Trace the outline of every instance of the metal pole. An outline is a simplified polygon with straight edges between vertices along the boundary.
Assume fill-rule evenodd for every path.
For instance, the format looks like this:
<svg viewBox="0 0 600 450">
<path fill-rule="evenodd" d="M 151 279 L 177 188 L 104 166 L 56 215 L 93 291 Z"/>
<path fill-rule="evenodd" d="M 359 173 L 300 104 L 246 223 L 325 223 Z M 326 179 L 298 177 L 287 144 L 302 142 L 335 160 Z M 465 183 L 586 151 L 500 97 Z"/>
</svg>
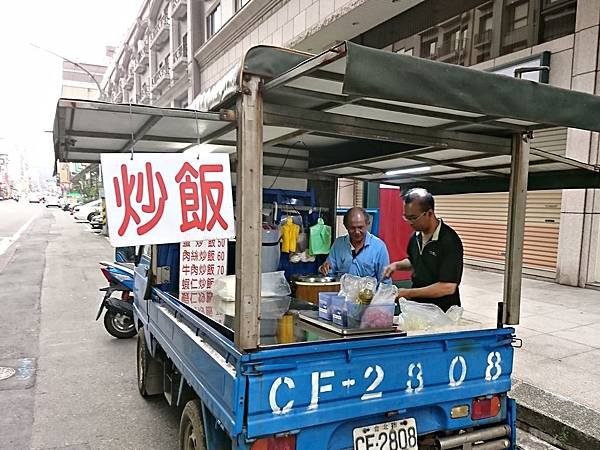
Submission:
<svg viewBox="0 0 600 450">
<path fill-rule="evenodd" d="M 239 350 L 250 350 L 258 348 L 260 332 L 261 266 L 262 206 L 262 177 L 263 103 L 260 91 L 260 77 L 244 75 L 242 82 L 242 93 L 237 102 L 237 160 L 236 173 L 237 177 L 236 194 L 236 259 L 235 263 L 236 279 L 235 315 L 234 324 L 234 343 Z"/>
<path fill-rule="evenodd" d="M 520 313 L 520 303 L 522 276 L 523 246 L 527 197 L 527 188 L 530 147 L 529 138 L 524 135 L 517 134 L 512 137 L 512 146 L 511 169 L 507 234 L 503 301 L 504 305 L 504 324 L 515 325 L 519 323 Z"/>
<path fill-rule="evenodd" d="M 101 86 L 97 80 L 86 68 L 79 64 L 55 52 L 32 43 L 30 45 L 40 50 L 44 51 L 53 55 L 57 57 L 74 65 L 83 71 L 93 80 L 97 87 L 102 99 L 106 96 Z"/>
</svg>

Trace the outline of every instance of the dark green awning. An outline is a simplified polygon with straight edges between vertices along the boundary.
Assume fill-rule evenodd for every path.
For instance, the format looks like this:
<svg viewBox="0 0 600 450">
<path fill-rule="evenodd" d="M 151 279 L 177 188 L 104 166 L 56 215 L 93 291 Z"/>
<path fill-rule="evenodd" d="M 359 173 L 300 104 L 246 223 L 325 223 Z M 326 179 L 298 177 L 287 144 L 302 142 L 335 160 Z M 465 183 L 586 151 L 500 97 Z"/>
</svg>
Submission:
<svg viewBox="0 0 600 450">
<path fill-rule="evenodd" d="M 455 65 L 447 64 L 366 47 L 348 42 L 346 68 L 343 87 L 343 93 L 348 95 L 398 101 L 475 113 L 492 118 L 526 122 L 535 125 L 571 127 L 595 131 L 600 131 L 600 97 L 576 91 L 564 89 L 532 81 L 519 79 Z M 375 75 L 373 68 L 378 68 Z"/>
</svg>

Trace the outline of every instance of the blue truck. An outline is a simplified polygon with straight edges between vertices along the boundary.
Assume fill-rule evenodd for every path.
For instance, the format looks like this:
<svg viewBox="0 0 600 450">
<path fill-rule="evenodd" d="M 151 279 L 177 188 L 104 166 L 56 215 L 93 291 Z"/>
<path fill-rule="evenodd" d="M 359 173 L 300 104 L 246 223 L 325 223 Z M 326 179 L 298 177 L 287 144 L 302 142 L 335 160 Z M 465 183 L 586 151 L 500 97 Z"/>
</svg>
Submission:
<svg viewBox="0 0 600 450">
<path fill-rule="evenodd" d="M 236 177 L 235 316 L 223 324 L 179 301 L 178 282 L 180 243 L 158 245 L 149 241 L 139 248 L 135 270 L 134 307 L 137 335 L 137 381 L 141 396 L 164 395 L 169 404 L 183 406 L 178 443 L 181 449 L 319 450 L 516 449 L 516 407 L 509 395 L 517 337 L 513 327 L 519 320 L 526 190 L 600 187 L 599 168 L 529 146 L 536 129 L 559 126 L 599 131 L 600 98 L 537 83 L 368 48 L 347 41 L 316 56 L 286 49 L 258 46 L 249 50 L 242 63 L 191 104 L 192 110 L 155 108 L 142 105 L 120 105 L 65 99 L 59 101 L 55 126 L 55 150 L 58 161 L 96 162 L 102 151 L 156 152 L 158 141 L 167 152 L 182 152 L 199 144 L 212 144 L 211 151 L 228 151 Z M 509 191 L 509 203 L 504 286 L 495 326 L 417 333 L 401 331 L 336 333 L 301 319 L 307 302 L 292 300 L 288 315 L 275 321 L 261 316 L 261 233 L 263 176 L 297 178 L 305 180 L 323 206 L 334 212 L 338 178 L 426 188 L 435 194 Z"/>
</svg>

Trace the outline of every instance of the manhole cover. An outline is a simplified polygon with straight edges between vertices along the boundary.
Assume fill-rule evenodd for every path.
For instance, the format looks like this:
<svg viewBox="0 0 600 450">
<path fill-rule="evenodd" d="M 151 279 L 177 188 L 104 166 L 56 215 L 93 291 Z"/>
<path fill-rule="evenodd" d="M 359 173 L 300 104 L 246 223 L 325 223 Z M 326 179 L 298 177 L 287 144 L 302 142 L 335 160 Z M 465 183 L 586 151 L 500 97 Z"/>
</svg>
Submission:
<svg viewBox="0 0 600 450">
<path fill-rule="evenodd" d="M 15 369 L 8 367 L 0 367 L 0 381 L 11 377 L 12 376 L 16 373 Z"/>
</svg>

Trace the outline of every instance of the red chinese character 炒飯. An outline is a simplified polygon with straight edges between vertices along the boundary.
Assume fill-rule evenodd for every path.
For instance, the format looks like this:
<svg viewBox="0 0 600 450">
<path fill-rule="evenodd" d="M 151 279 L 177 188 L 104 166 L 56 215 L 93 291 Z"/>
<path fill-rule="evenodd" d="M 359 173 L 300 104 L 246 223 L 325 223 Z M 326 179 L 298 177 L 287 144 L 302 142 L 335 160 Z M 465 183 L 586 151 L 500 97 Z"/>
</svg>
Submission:
<svg viewBox="0 0 600 450">
<path fill-rule="evenodd" d="M 133 174 L 129 175 L 126 164 L 121 164 L 121 180 L 117 177 L 113 177 L 113 182 L 116 199 L 116 204 L 118 208 L 124 207 L 125 210 L 122 223 L 118 230 L 118 235 L 123 236 L 127 230 L 131 218 L 138 226 L 136 231 L 138 235 L 142 235 L 146 233 L 156 226 L 163 214 L 165 203 L 168 198 L 166 187 L 162 176 L 160 172 L 153 173 L 152 164 L 148 161 L 145 165 L 145 174 L 141 172 L 137 172 L 137 177 Z M 134 204 L 140 207 L 142 213 L 154 214 L 148 221 L 140 225 L 141 219 L 139 212 L 134 208 Z M 154 178 L 156 178 L 160 195 L 157 202 L 155 196 Z M 148 199 L 147 204 L 141 204 L 146 190 Z M 136 191 L 134 199 L 133 197 L 134 189 Z"/>
<path fill-rule="evenodd" d="M 190 163 L 185 162 L 182 167 L 176 175 L 175 180 L 179 185 L 182 216 L 182 223 L 179 228 L 183 232 L 195 228 L 211 231 L 216 223 L 218 222 L 223 229 L 228 229 L 228 225 L 221 213 L 221 209 L 224 193 L 224 187 L 221 181 L 211 181 L 206 179 L 206 173 L 223 173 L 223 166 L 218 164 L 210 165 L 201 165 L 197 171 Z M 208 219 L 208 205 L 212 212 L 210 219 Z M 213 196 L 213 191 L 217 192 Z"/>
</svg>

